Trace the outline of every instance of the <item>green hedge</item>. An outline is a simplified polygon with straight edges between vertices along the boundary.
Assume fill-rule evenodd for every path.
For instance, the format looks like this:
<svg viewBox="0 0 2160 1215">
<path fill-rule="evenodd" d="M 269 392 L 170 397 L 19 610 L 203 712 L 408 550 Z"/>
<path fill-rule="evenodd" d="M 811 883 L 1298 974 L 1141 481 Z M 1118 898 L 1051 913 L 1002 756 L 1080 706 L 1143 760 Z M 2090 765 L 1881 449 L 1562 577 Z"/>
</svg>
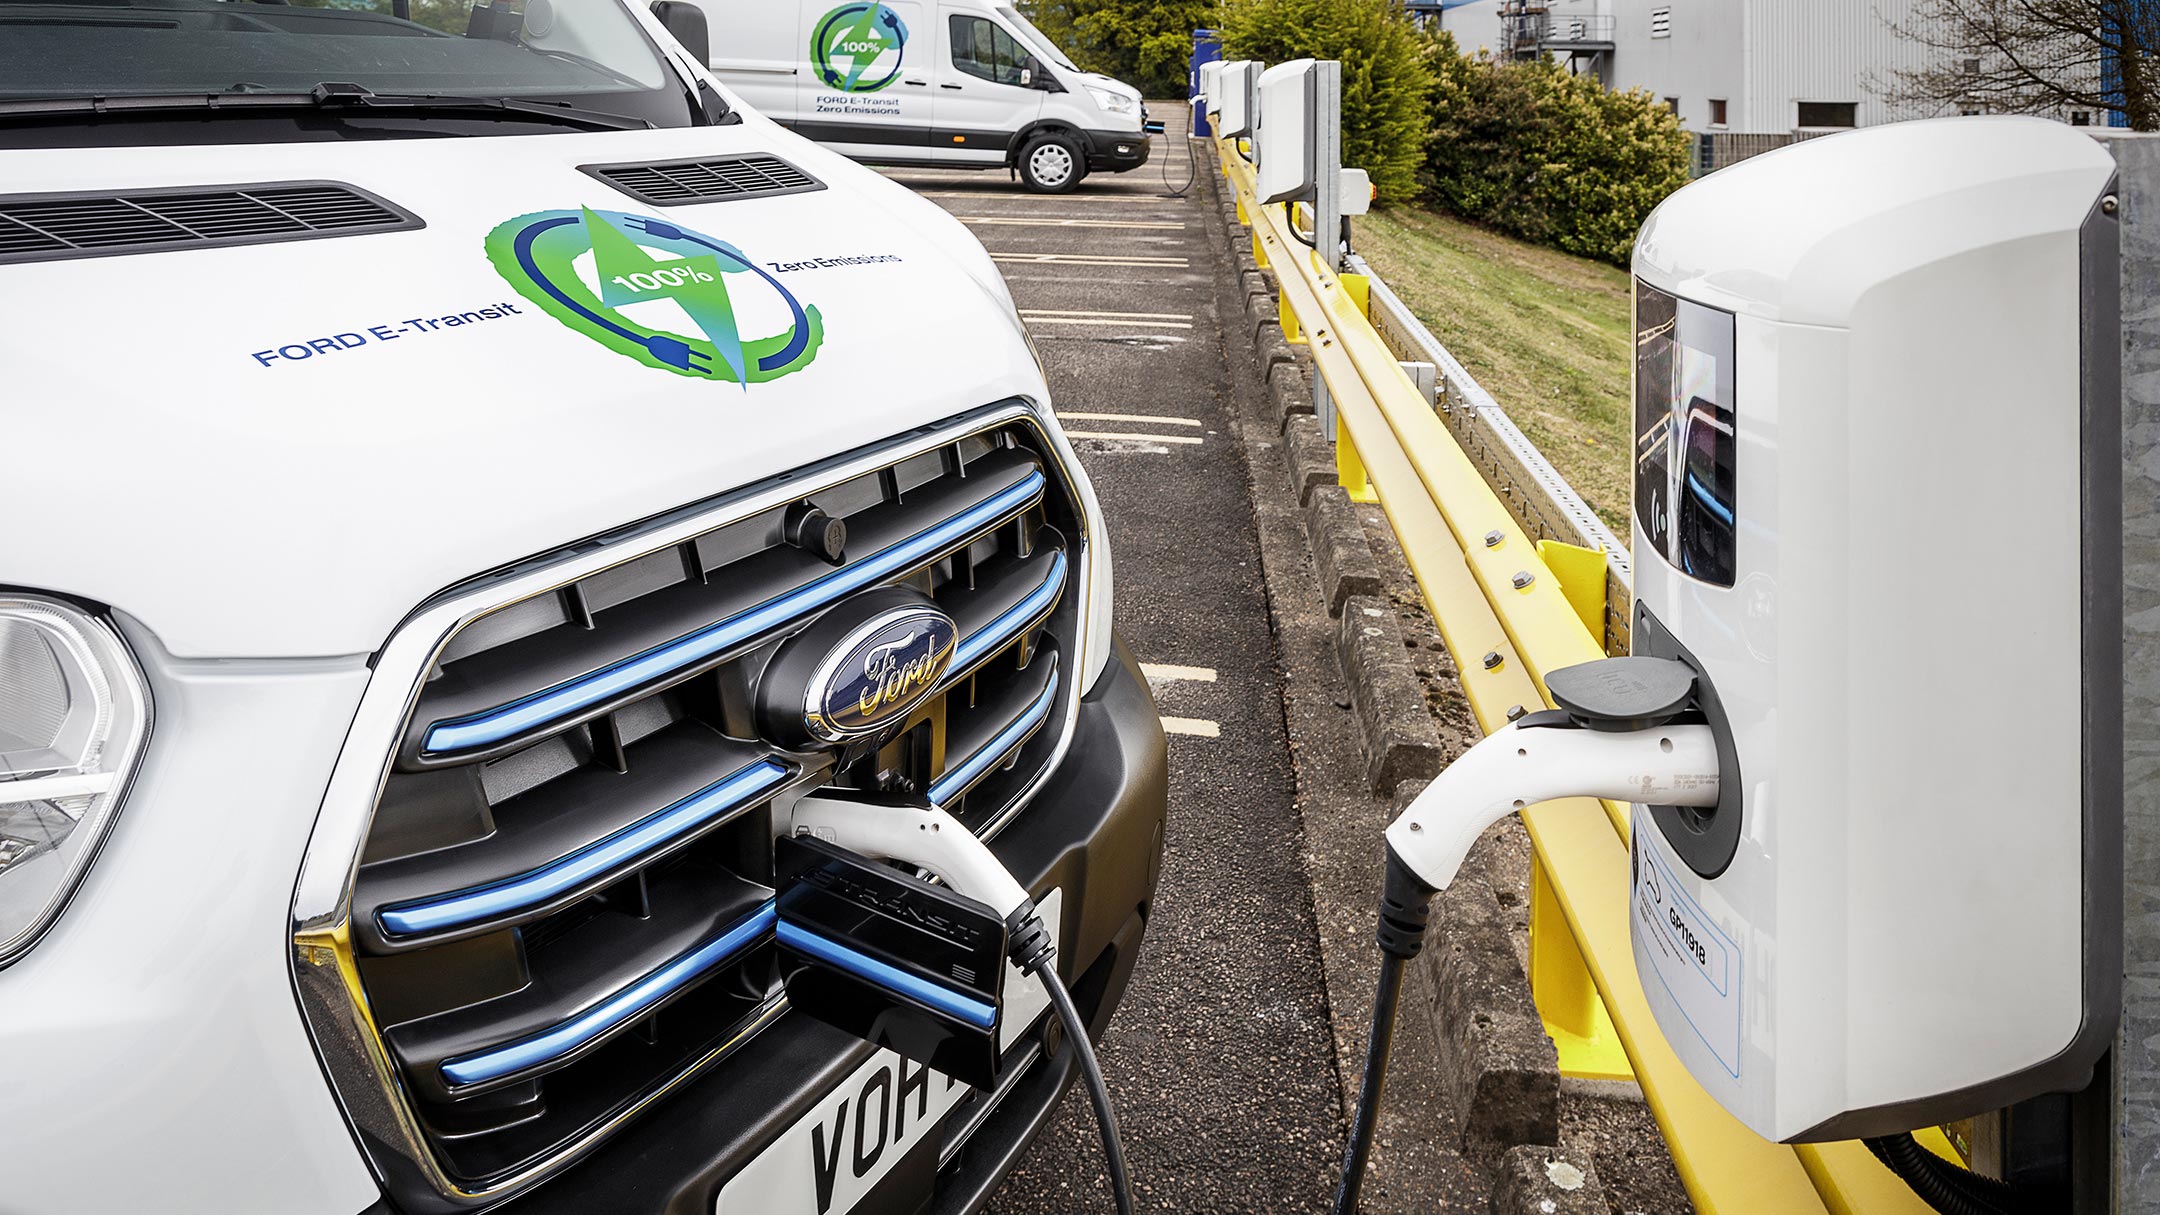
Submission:
<svg viewBox="0 0 2160 1215">
<path fill-rule="evenodd" d="M 1271 64 L 1307 57 L 1339 60 L 1342 65 L 1342 120 L 1343 164 L 1368 170 L 1382 203 L 1416 199 L 1429 129 L 1428 95 L 1433 87 L 1429 48 L 1394 0 L 1226 0 L 1220 26 L 1225 60 L 1254 59 Z"/>
<path fill-rule="evenodd" d="M 1689 180 L 1688 139 L 1673 113 L 1646 91 L 1612 92 L 1589 77 L 1571 75 L 1550 60 L 1504 64 L 1460 54 L 1443 32 L 1429 41 L 1428 56 L 1436 82 L 1430 93 L 1431 139 L 1426 160 L 1426 197 L 1440 208 L 1532 241 L 1625 267 L 1637 229 L 1657 203 Z"/>
</svg>

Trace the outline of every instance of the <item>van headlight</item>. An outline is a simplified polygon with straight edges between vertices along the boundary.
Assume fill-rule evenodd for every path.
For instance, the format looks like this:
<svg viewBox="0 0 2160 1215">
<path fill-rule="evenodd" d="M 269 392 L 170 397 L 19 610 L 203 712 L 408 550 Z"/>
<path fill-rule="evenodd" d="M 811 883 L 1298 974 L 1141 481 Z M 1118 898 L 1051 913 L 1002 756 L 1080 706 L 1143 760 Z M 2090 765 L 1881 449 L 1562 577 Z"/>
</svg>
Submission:
<svg viewBox="0 0 2160 1215">
<path fill-rule="evenodd" d="M 109 625 L 61 602 L 40 598 L 0 595 L 0 967 L 23 955 L 58 916 L 103 842 L 132 772 L 149 724 L 149 698 L 138 664 Z"/>
<path fill-rule="evenodd" d="M 1136 112 L 1138 103 L 1131 97 L 1122 93 L 1091 86 L 1084 86 L 1099 107 L 1110 114 L 1130 115 Z"/>
</svg>

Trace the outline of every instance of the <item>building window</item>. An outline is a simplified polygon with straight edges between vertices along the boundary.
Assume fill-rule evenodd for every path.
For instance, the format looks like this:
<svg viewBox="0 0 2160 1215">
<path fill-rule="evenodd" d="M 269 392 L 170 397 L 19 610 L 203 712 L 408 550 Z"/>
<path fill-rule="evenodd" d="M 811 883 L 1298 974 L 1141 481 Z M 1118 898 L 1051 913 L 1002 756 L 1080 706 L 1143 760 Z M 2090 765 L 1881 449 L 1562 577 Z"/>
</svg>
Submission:
<svg viewBox="0 0 2160 1215">
<path fill-rule="evenodd" d="M 2069 125 L 2082 127 L 2091 125 L 2091 112 L 2081 110 L 2071 112 L 2069 116 Z"/>
<path fill-rule="evenodd" d="M 1650 15 L 1651 30 L 1650 37 L 1654 39 L 1669 38 L 1671 34 L 1671 6 L 1661 6 L 1652 9 Z"/>
<path fill-rule="evenodd" d="M 1959 115 L 1965 117 L 1983 116 L 1986 112 L 1983 107 L 1969 106 L 1959 109 Z"/>
<path fill-rule="evenodd" d="M 1981 60 L 1977 58 L 1964 58 L 1962 62 L 1962 71 L 1968 75 L 1978 75 L 1981 71 Z"/>
<path fill-rule="evenodd" d="M 1727 99 L 1710 99 L 1708 103 L 1710 125 L 1714 127 L 1723 127 L 1728 125 Z"/>
<path fill-rule="evenodd" d="M 1662 99 L 1669 110 L 1677 117 L 1680 112 L 1680 98 L 1669 96 Z"/>
<path fill-rule="evenodd" d="M 1857 125 L 1857 102 L 1812 102 L 1802 101 L 1797 104 L 1797 126 L 1801 128 L 1851 128 Z"/>
</svg>

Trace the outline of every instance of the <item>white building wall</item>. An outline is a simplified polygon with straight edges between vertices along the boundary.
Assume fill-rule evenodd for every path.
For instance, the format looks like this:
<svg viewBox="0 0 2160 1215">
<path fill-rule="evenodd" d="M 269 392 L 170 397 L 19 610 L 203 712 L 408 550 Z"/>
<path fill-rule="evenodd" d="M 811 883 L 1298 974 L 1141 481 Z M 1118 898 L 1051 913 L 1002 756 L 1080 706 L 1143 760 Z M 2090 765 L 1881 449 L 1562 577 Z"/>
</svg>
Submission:
<svg viewBox="0 0 2160 1215">
<path fill-rule="evenodd" d="M 1676 98 L 1681 125 L 1696 131 L 1712 130 L 1710 99 L 1727 101 L 1727 127 L 1715 129 L 1747 130 L 1745 81 L 1747 72 L 1746 11 L 1740 0 L 1613 0 L 1615 51 L 1610 79 L 1614 89 L 1644 89 L 1661 98 Z M 1669 9 L 1668 37 L 1653 37 L 1655 13 Z"/>
<path fill-rule="evenodd" d="M 1922 67 L 1939 53 L 1900 35 L 1895 27 L 1913 19 L 1914 0 L 1746 0 L 1749 72 L 1744 127 L 1736 114 L 1735 131 L 1782 132 L 1796 129 L 1799 101 L 1856 102 L 1858 125 L 1869 126 L 1905 118 L 1933 116 L 1893 108 L 1881 98 L 1897 71 Z"/>
</svg>

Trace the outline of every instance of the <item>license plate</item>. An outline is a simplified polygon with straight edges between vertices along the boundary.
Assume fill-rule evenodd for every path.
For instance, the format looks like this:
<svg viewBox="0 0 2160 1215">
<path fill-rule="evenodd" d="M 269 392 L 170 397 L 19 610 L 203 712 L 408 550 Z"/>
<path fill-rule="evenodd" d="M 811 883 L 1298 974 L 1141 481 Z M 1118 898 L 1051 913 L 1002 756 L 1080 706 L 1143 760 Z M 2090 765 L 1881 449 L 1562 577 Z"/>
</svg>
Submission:
<svg viewBox="0 0 2160 1215">
<path fill-rule="evenodd" d="M 716 1201 L 716 1215 L 844 1215 L 867 1195 L 911 1151 L 939 1132 L 944 1116 L 970 1092 L 968 1086 L 883 1049 L 843 1081 L 723 1187 Z M 999 1047 L 1006 1050 L 1048 1010 L 1049 999 L 1039 980 L 1023 977 L 1008 963 L 1004 991 L 1005 1008 Z M 1054 941 L 1059 933 L 1062 892 L 1054 889 L 1037 907 Z"/>
</svg>

